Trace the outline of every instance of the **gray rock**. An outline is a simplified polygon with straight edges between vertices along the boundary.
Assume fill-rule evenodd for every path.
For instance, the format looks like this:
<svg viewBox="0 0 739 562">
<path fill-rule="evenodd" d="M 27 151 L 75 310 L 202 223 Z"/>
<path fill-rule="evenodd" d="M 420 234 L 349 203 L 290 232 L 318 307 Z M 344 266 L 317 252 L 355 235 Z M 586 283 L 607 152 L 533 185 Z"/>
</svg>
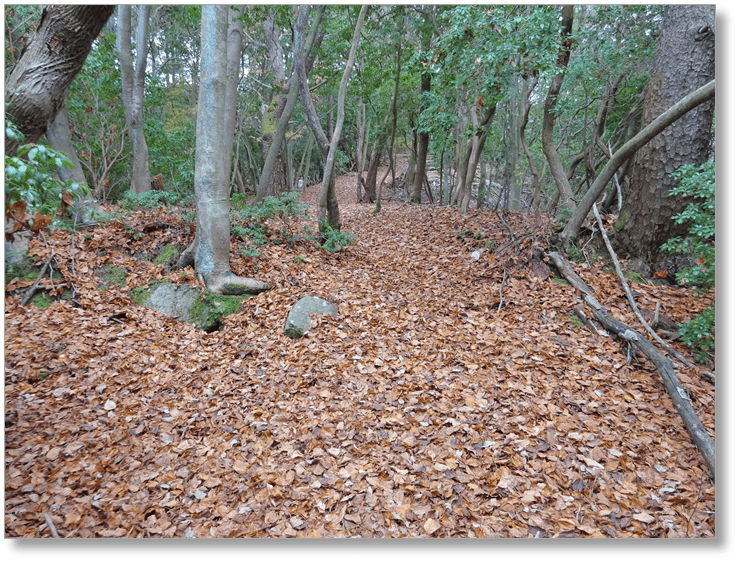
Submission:
<svg viewBox="0 0 739 562">
<path fill-rule="evenodd" d="M 336 305 L 328 301 L 316 297 L 306 296 L 301 299 L 291 310 L 288 316 L 284 330 L 284 334 L 294 339 L 302 337 L 308 330 L 310 326 L 310 314 L 327 314 L 334 318 L 338 313 L 338 309 Z"/>
<path fill-rule="evenodd" d="M 195 302 L 201 295 L 200 291 L 185 284 L 178 286 L 168 283 L 159 285 L 145 302 L 145 306 L 152 308 L 169 316 L 184 322 L 191 323 L 190 310 Z"/>
</svg>

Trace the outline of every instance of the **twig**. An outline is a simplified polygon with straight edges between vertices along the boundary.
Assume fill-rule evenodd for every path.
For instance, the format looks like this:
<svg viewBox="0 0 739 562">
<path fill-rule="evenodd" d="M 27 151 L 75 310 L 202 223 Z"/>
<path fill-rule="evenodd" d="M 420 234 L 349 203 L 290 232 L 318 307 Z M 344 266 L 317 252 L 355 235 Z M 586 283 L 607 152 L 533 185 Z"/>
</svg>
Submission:
<svg viewBox="0 0 739 562">
<path fill-rule="evenodd" d="M 496 312 L 500 313 L 504 300 L 503 302 L 502 292 L 503 286 L 505 282 L 507 274 L 507 272 L 504 268 L 504 275 L 499 290 L 499 304 L 498 311 Z"/>
<path fill-rule="evenodd" d="M 55 527 L 55 526 L 48 513 L 44 513 L 44 518 L 47 525 L 52 535 L 52 537 L 57 539 L 60 538 L 60 537 Z"/>
<path fill-rule="evenodd" d="M 712 384 L 715 385 L 715 376 L 714 374 L 709 372 L 710 371 L 701 371 L 701 377 Z"/>
<path fill-rule="evenodd" d="M 685 538 L 687 538 L 689 534 L 689 528 L 690 522 L 696 510 L 701 497 L 702 497 L 703 487 L 704 482 L 701 478 L 701 486 L 692 511 L 690 516 L 687 520 L 686 527 Z"/>
<path fill-rule="evenodd" d="M 181 435 L 180 442 L 184 439 L 185 434 L 187 430 L 194 421 L 196 421 L 198 414 L 196 414 L 188 423 L 184 429 L 183 430 Z"/>
<path fill-rule="evenodd" d="M 692 368 L 696 367 L 693 364 L 658 336 L 645 320 L 642 315 L 627 284 L 620 267 L 618 258 L 610 243 L 596 205 L 594 202 L 592 209 L 604 241 L 606 245 L 612 260 L 618 277 L 623 287 L 630 305 L 640 322 L 651 336 L 667 351 L 687 366 Z"/>
</svg>

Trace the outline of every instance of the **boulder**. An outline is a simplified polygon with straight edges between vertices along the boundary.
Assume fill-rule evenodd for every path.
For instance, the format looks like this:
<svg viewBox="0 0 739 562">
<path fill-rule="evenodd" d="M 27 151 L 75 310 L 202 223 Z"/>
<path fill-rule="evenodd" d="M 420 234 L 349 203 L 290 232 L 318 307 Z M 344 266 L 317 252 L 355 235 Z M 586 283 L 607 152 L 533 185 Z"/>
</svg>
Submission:
<svg viewBox="0 0 739 562">
<path fill-rule="evenodd" d="M 307 296 L 301 299 L 294 305 L 289 314 L 284 329 L 284 334 L 291 338 L 296 339 L 301 337 L 310 329 L 311 314 L 327 314 L 334 318 L 338 313 L 338 308 L 335 304 L 317 297 Z"/>
</svg>

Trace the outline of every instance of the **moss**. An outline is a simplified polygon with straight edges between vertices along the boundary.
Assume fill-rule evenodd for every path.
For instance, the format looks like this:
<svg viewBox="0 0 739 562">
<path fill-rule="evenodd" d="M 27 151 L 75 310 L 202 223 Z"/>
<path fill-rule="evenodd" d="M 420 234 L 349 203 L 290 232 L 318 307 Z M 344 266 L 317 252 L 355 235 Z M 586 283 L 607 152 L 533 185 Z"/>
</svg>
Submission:
<svg viewBox="0 0 739 562">
<path fill-rule="evenodd" d="M 21 281 L 33 281 L 37 278 L 43 264 L 43 261 L 39 264 L 34 264 L 34 259 L 28 256 L 25 252 L 22 259 L 18 262 L 12 265 L 6 269 L 6 283 L 17 277 Z M 61 279 L 62 277 L 60 273 L 56 270 L 54 270 L 52 276 L 53 279 Z M 45 274 L 48 278 L 49 273 L 48 268 Z"/>
<path fill-rule="evenodd" d="M 107 264 L 100 270 L 100 277 L 104 280 L 98 287 L 99 290 L 104 291 L 114 285 L 125 286 L 127 277 L 127 270 L 123 267 Z"/>
<path fill-rule="evenodd" d="M 132 289 L 128 292 L 129 297 L 130 297 L 135 305 L 143 306 L 146 301 L 151 293 L 148 287 L 139 286 Z"/>
<path fill-rule="evenodd" d="M 197 299 L 189 311 L 190 320 L 192 321 L 196 328 L 206 331 L 222 330 L 222 319 L 226 316 L 243 310 L 241 303 L 246 297 L 242 295 L 233 296 L 220 294 L 206 293 L 202 299 Z"/>
<path fill-rule="evenodd" d="M 573 314 L 568 317 L 571 323 L 577 327 L 581 327 L 584 325 L 576 315 Z"/>
<path fill-rule="evenodd" d="M 632 280 L 633 281 L 639 283 L 645 283 L 645 282 L 642 276 L 637 272 L 627 272 L 626 274 L 625 272 L 625 277 Z"/>
<path fill-rule="evenodd" d="M 623 211 L 619 216 L 614 226 L 615 231 L 618 232 L 622 230 L 625 226 L 628 220 L 629 216 L 627 211 Z"/>
<path fill-rule="evenodd" d="M 46 292 L 40 292 L 33 298 L 31 302 L 35 304 L 39 308 L 44 309 L 48 307 L 52 304 L 53 300 Z"/>
<path fill-rule="evenodd" d="M 567 280 L 555 277 L 553 277 L 552 280 L 557 283 L 559 283 L 565 285 L 570 285 L 570 284 Z"/>
<path fill-rule="evenodd" d="M 160 254 L 155 258 L 154 263 L 158 265 L 162 265 L 166 266 L 170 264 L 170 261 L 175 260 L 179 257 L 179 251 L 176 246 L 171 244 L 167 244 Z"/>
</svg>

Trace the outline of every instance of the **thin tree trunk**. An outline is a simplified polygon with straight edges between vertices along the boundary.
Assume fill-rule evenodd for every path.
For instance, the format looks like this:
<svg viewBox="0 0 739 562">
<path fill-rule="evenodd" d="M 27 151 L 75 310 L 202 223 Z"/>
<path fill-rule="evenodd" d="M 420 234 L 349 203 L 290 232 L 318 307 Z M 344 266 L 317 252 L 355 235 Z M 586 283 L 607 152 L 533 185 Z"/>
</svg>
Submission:
<svg viewBox="0 0 739 562">
<path fill-rule="evenodd" d="M 336 196 L 333 178 L 334 174 L 334 160 L 343 125 L 345 109 L 344 104 L 349 77 L 353 66 L 360 38 L 360 33 L 368 7 L 368 5 L 362 5 L 355 28 L 350 52 L 339 87 L 337 107 L 337 119 L 336 124 L 327 156 L 324 170 L 323 181 L 319 198 L 318 221 L 320 227 L 324 218 L 330 227 L 340 231 L 341 225 L 338 203 Z"/>
<path fill-rule="evenodd" d="M 576 200 L 560 158 L 557 152 L 554 140 L 554 129 L 556 118 L 553 113 L 564 77 L 564 73 L 569 61 L 571 52 L 570 47 L 572 42 L 571 37 L 574 14 L 574 5 L 564 5 L 562 9 L 562 29 L 561 36 L 565 48 L 560 55 L 557 65 L 561 70 L 552 80 L 545 102 L 542 129 L 542 143 L 544 152 L 549 165 L 562 201 L 566 208 L 574 210 L 576 206 Z"/>
</svg>

